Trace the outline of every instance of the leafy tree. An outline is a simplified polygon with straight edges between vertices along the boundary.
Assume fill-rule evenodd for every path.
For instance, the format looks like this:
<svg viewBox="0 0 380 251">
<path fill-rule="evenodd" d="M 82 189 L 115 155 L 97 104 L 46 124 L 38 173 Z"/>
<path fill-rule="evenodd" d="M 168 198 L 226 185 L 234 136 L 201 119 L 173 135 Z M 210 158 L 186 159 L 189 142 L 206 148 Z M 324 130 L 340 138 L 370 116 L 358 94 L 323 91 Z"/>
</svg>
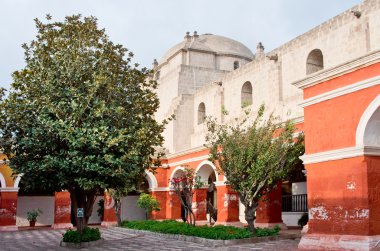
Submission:
<svg viewBox="0 0 380 251">
<path fill-rule="evenodd" d="M 185 211 L 185 218 L 187 223 L 192 226 L 195 226 L 196 222 L 195 214 L 194 213 L 192 207 L 193 196 L 195 191 L 194 189 L 198 189 L 203 186 L 203 182 L 201 182 L 200 177 L 196 175 L 194 170 L 188 167 L 186 167 L 182 174 L 178 177 L 175 177 L 170 180 L 171 185 L 178 197 Z"/>
<path fill-rule="evenodd" d="M 149 194 L 143 193 L 138 197 L 137 204 L 138 206 L 146 211 L 146 219 L 148 219 L 148 215 L 149 215 L 154 211 L 160 211 L 159 204 L 159 202 Z"/>
<path fill-rule="evenodd" d="M 150 168 L 155 148 L 162 145 L 163 139 L 161 135 L 165 122 L 157 123 L 153 117 L 160 103 L 154 91 L 157 83 L 146 80 L 150 73 L 147 69 L 138 69 L 138 64 L 131 64 L 133 54 L 121 45 L 111 42 L 103 29 L 98 29 L 96 17 L 83 17 L 79 15 L 69 16 L 62 22 L 53 22 L 48 14 L 46 24 L 35 18 L 38 33 L 35 39 L 28 44 L 24 44 L 26 64 L 24 68 L 13 73 L 12 89 L 6 98 L 1 90 L 0 113 L 0 146 L 7 155 L 15 175 L 24 174 L 22 179 L 28 190 L 42 187 L 49 190 L 60 191 L 65 189 L 70 192 L 74 211 L 78 208 L 84 208 L 84 222 L 80 229 L 86 225 L 91 213 L 96 194 L 110 188 L 115 188 L 126 185 L 125 181 L 132 181 L 143 174 L 145 169 Z"/>
<path fill-rule="evenodd" d="M 304 153 L 304 139 L 303 134 L 299 134 L 298 138 L 294 138 L 295 127 L 292 122 L 288 121 L 279 124 L 279 120 L 271 115 L 267 120 L 263 120 L 264 112 L 264 106 L 262 105 L 253 121 L 250 125 L 248 116 L 241 121 L 231 125 L 224 125 L 218 124 L 216 120 L 211 118 L 207 120 L 208 133 L 206 137 L 206 141 L 210 151 L 210 159 L 227 178 L 227 182 L 239 195 L 241 201 L 245 207 L 245 218 L 249 226 L 250 231 L 255 235 L 254 219 L 255 221 L 255 214 L 260 199 L 276 187 L 279 180 L 286 178 L 289 171 L 300 161 L 298 157 Z"/>
</svg>

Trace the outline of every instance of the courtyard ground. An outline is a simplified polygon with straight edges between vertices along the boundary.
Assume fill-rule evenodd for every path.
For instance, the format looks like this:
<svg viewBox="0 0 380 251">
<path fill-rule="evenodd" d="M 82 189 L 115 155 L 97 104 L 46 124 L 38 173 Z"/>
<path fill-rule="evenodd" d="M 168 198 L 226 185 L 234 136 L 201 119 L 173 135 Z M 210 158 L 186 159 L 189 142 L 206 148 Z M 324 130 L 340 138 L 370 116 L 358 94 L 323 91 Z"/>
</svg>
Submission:
<svg viewBox="0 0 380 251">
<path fill-rule="evenodd" d="M 239 245 L 224 247 L 211 248 L 195 243 L 168 239 L 159 237 L 155 237 L 142 234 L 133 234 L 127 233 L 118 228 L 101 228 L 102 236 L 105 240 L 95 247 L 84 248 L 79 250 L 190 250 L 223 250 L 227 251 L 258 250 L 296 250 L 299 242 L 299 238 L 294 240 L 286 239 L 264 243 Z M 65 230 L 58 230 L 39 229 L 35 230 L 25 230 L 10 232 L 0 232 L 0 251 L 17 251 L 21 250 L 26 251 L 42 250 L 46 251 L 55 250 L 74 250 L 58 246 Z"/>
</svg>

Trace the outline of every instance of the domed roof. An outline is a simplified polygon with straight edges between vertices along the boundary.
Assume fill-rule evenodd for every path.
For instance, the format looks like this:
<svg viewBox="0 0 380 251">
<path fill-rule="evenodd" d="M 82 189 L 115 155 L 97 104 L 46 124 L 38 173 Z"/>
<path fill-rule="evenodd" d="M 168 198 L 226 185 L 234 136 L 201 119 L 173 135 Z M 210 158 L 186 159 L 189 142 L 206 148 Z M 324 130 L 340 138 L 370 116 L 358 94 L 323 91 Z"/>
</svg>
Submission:
<svg viewBox="0 0 380 251">
<path fill-rule="evenodd" d="M 243 57 L 249 59 L 253 59 L 254 55 L 248 47 L 237 41 L 229 38 L 217 35 L 209 34 L 209 33 L 197 36 L 196 31 L 193 37 L 186 33 L 185 40 L 169 49 L 164 55 L 161 59 L 159 63 L 163 63 L 180 50 L 198 50 L 210 52 L 218 54 L 227 55 L 238 56 Z"/>
</svg>

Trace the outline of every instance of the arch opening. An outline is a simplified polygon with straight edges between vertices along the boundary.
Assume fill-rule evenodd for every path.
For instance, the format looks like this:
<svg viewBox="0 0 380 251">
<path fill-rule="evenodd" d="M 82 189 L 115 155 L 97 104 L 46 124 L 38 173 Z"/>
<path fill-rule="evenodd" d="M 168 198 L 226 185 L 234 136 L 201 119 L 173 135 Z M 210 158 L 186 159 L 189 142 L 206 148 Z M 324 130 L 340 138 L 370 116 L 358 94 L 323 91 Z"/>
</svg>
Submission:
<svg viewBox="0 0 380 251">
<path fill-rule="evenodd" d="M 206 114 L 206 110 L 205 105 L 203 102 L 199 104 L 198 109 L 198 124 L 201 124 L 205 122 Z"/>
<path fill-rule="evenodd" d="M 356 135 L 356 146 L 363 146 L 380 147 L 380 95 L 378 95 L 370 104 L 364 112 L 361 118 L 357 128 Z"/>
<path fill-rule="evenodd" d="M 248 81 L 244 83 L 241 89 L 241 107 L 243 108 L 252 104 L 252 84 Z"/>
<path fill-rule="evenodd" d="M 240 66 L 240 65 L 239 61 L 234 61 L 233 65 L 233 69 L 235 70 L 239 68 Z"/>
<path fill-rule="evenodd" d="M 323 69 L 324 68 L 323 55 L 321 50 L 319 49 L 313 49 L 308 55 L 306 65 L 306 74 L 308 75 L 314 73 Z"/>
<path fill-rule="evenodd" d="M 380 105 L 374 112 L 370 118 L 365 128 L 364 133 L 363 142 L 364 146 L 375 146 L 380 147 Z"/>
</svg>

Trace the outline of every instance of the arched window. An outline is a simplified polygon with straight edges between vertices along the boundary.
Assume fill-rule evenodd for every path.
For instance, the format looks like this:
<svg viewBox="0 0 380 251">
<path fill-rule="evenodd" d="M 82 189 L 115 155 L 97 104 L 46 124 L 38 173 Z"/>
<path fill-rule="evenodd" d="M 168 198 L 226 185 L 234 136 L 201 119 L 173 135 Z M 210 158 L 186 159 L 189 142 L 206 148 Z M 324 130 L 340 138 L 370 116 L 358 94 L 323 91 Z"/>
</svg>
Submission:
<svg viewBox="0 0 380 251">
<path fill-rule="evenodd" d="M 233 67 L 235 71 L 237 69 L 241 66 L 240 65 L 239 61 L 234 61 Z"/>
<path fill-rule="evenodd" d="M 248 81 L 244 83 L 241 90 L 241 107 L 243 108 L 252 104 L 252 86 L 250 82 Z"/>
<path fill-rule="evenodd" d="M 309 54 L 307 58 L 306 73 L 307 75 L 310 74 L 314 73 L 323 69 L 324 67 L 323 59 L 323 55 L 320 49 L 313 49 Z"/>
<path fill-rule="evenodd" d="M 206 114 L 205 104 L 203 102 L 199 104 L 198 109 L 198 124 L 202 124 L 205 120 Z"/>
</svg>

